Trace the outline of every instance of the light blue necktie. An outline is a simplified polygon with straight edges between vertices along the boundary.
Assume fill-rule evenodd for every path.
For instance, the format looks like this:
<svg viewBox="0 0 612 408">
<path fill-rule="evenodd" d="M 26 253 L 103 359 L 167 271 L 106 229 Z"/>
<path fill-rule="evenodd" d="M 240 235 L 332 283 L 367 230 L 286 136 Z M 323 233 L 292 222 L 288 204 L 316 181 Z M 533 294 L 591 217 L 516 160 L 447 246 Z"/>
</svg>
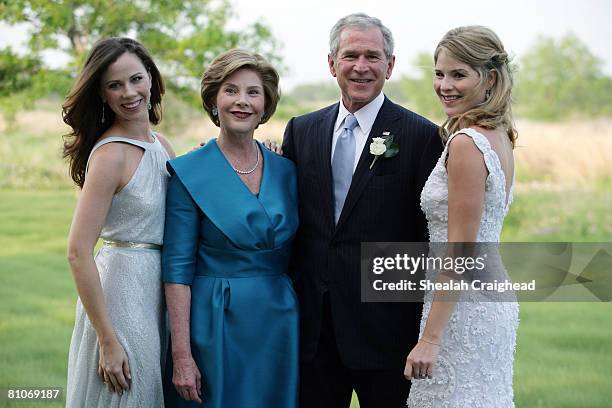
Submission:
<svg viewBox="0 0 612 408">
<path fill-rule="evenodd" d="M 357 120 L 351 113 L 344 119 L 343 131 L 338 138 L 335 147 L 334 154 L 332 160 L 332 171 L 334 190 L 334 218 L 336 224 L 338 222 L 344 203 L 352 181 L 355 156 L 356 143 L 353 130 L 358 124 Z"/>
</svg>

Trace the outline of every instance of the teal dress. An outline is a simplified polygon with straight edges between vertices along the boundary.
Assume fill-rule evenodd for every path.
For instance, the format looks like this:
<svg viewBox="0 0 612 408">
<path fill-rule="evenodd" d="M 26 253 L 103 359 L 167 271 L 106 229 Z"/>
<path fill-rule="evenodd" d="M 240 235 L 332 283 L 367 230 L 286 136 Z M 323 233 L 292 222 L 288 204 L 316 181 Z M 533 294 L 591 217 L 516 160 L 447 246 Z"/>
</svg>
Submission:
<svg viewBox="0 0 612 408">
<path fill-rule="evenodd" d="M 190 333 L 192 354 L 202 375 L 203 404 L 182 400 L 171 385 L 165 387 L 168 406 L 220 408 L 284 408 L 297 407 L 298 389 L 298 309 L 296 296 L 287 273 L 291 244 L 298 225 L 296 172 L 293 163 L 261 147 L 264 166 L 259 195 L 253 194 L 234 171 L 214 140 L 200 149 L 168 162 L 168 169 L 172 176 L 167 189 L 165 230 L 162 257 L 163 282 L 191 285 Z"/>
</svg>

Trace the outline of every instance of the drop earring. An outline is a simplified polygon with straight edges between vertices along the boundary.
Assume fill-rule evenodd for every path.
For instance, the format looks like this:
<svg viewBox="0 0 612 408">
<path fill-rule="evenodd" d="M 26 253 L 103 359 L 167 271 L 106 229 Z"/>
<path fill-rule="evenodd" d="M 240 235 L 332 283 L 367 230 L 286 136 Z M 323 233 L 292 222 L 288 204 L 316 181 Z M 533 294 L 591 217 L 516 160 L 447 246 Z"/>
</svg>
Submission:
<svg viewBox="0 0 612 408">
<path fill-rule="evenodd" d="M 491 93 L 491 90 L 489 89 L 487 89 L 485 93 L 485 101 L 488 101 L 490 97 Z"/>
<path fill-rule="evenodd" d="M 212 109 L 212 114 L 213 116 L 217 116 L 218 114 L 218 110 L 216 106 L 213 106 Z"/>
<path fill-rule="evenodd" d="M 102 109 L 101 123 L 105 123 L 105 103 L 103 100 Z"/>
<path fill-rule="evenodd" d="M 151 102 L 148 102 L 147 107 L 148 110 L 151 110 L 152 109 L 152 105 Z"/>
</svg>

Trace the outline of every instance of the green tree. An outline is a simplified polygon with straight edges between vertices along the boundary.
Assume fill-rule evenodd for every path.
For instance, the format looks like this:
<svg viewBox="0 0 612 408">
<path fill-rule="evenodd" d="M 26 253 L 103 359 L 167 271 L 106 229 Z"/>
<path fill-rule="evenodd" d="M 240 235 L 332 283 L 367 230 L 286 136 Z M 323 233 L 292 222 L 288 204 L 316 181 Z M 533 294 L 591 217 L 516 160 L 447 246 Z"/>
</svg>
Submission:
<svg viewBox="0 0 612 408">
<path fill-rule="evenodd" d="M 60 1 L 12 0 L 8 2 L 0 1 L 0 20 L 8 24 L 27 23 L 29 27 L 29 58 L 41 60 L 42 51 L 59 50 L 65 52 L 70 58 L 68 70 L 74 72 L 81 64 L 92 45 L 98 40 L 105 37 L 126 35 L 139 39 L 151 52 L 158 63 L 169 87 L 185 99 L 197 101 L 197 94 L 194 90 L 204 69 L 217 54 L 232 47 L 241 47 L 263 53 L 275 64 L 281 63 L 277 53 L 279 46 L 267 26 L 259 22 L 254 23 L 242 31 L 228 29 L 228 22 L 235 16 L 228 1 L 198 0 L 69 0 Z M 48 75 L 50 70 L 39 70 L 38 73 Z"/>
<path fill-rule="evenodd" d="M 612 113 L 612 79 L 602 73 L 602 61 L 592 53 L 578 37 L 570 33 L 558 40 L 548 37 L 540 37 L 534 45 L 520 60 L 516 84 L 515 100 L 518 113 L 529 118 L 555 120 L 578 115 L 596 116 Z"/>
<path fill-rule="evenodd" d="M 414 76 L 403 76 L 400 80 L 404 97 L 407 101 L 409 109 L 434 121 L 441 121 L 443 114 L 439 101 L 433 89 L 433 61 L 432 56 L 428 53 L 423 52 L 417 55 L 413 61 L 413 65 L 418 73 Z"/>
<path fill-rule="evenodd" d="M 16 54 L 9 48 L 0 49 L 0 97 L 7 96 L 15 92 L 19 92 L 32 87 L 32 77 L 40 71 L 42 64 L 39 59 L 31 56 L 21 57 Z"/>
<path fill-rule="evenodd" d="M 26 108 L 30 108 L 37 97 L 66 89 L 69 85 L 68 73 L 60 70 L 51 70 L 45 69 L 41 60 L 36 56 L 31 55 L 19 56 L 9 48 L 0 49 L 0 107 L 9 126 L 13 125 L 17 111 Z"/>
</svg>

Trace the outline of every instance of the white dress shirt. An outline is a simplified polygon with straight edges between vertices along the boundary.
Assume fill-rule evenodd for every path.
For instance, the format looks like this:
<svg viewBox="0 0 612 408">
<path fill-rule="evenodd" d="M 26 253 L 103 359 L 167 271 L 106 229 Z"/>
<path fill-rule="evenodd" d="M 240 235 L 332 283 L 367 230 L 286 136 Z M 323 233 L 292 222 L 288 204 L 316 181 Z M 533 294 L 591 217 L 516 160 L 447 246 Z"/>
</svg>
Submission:
<svg viewBox="0 0 612 408">
<path fill-rule="evenodd" d="M 369 103 L 357 111 L 353 113 L 359 125 L 353 131 L 356 143 L 355 156 L 353 171 L 354 172 L 356 168 L 372 127 L 380 109 L 384 102 L 384 95 L 382 91 L 379 95 Z M 343 124 L 345 119 L 350 113 L 346 108 L 341 99 L 339 106 L 339 113 L 334 128 L 330 161 L 332 160 L 338 138 L 343 132 Z"/>
</svg>

